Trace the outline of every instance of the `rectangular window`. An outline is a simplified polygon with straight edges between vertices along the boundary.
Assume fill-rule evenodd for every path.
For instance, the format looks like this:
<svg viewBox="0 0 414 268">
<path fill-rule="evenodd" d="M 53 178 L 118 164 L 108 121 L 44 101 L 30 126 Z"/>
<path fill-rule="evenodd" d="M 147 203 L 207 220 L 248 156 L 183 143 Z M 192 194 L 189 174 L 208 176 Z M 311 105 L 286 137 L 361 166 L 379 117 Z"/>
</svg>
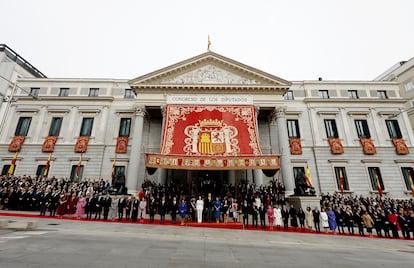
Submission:
<svg viewBox="0 0 414 268">
<path fill-rule="evenodd" d="M 294 97 L 293 92 L 294 91 L 290 90 L 286 92 L 284 96 L 284 99 L 287 100 L 294 100 Z"/>
<path fill-rule="evenodd" d="M 131 90 L 133 89 L 125 89 L 124 98 L 127 99 L 134 99 L 135 96 L 133 91 Z"/>
<path fill-rule="evenodd" d="M 378 90 L 377 93 L 378 98 L 381 99 L 388 99 L 387 92 L 384 90 Z"/>
<path fill-rule="evenodd" d="M 83 118 L 80 132 L 80 136 L 86 136 L 90 137 L 92 131 L 94 118 Z"/>
<path fill-rule="evenodd" d="M 329 99 L 329 94 L 328 90 L 319 90 L 319 97 L 323 99 Z"/>
<path fill-rule="evenodd" d="M 62 117 L 53 117 L 51 123 L 51 125 L 49 131 L 49 136 L 59 136 L 60 132 L 61 126 L 63 119 Z"/>
<path fill-rule="evenodd" d="M 378 167 L 368 167 L 368 170 L 370 178 L 371 186 L 374 191 L 378 191 L 377 180 L 381 188 L 383 191 L 385 190 L 380 170 Z"/>
<path fill-rule="evenodd" d="M 358 91 L 356 90 L 348 90 L 348 94 L 349 98 L 353 99 L 357 99 L 359 98 L 358 93 Z"/>
<path fill-rule="evenodd" d="M 4 175 L 8 175 L 8 171 L 9 171 L 11 165 L 7 164 L 8 165 L 4 165 L 2 169 L 1 175 L 3 176 Z M 16 166 L 15 167 L 16 169 Z"/>
<path fill-rule="evenodd" d="M 76 175 L 78 167 L 78 165 L 72 165 L 71 169 L 70 178 L 71 181 L 81 181 L 83 176 L 84 166 L 82 165 L 80 165 L 79 173 L 77 177 Z"/>
<path fill-rule="evenodd" d="M 59 95 L 61 97 L 65 97 L 69 96 L 69 88 L 60 88 Z"/>
<path fill-rule="evenodd" d="M 337 130 L 336 123 L 335 119 L 326 119 L 324 120 L 326 133 L 327 134 L 327 138 L 338 138 L 339 136 Z"/>
<path fill-rule="evenodd" d="M 38 177 L 42 177 L 44 176 L 44 172 L 46 168 L 46 165 L 39 165 L 37 166 L 36 175 Z"/>
<path fill-rule="evenodd" d="M 30 93 L 29 95 L 36 98 L 38 97 L 40 90 L 40 88 L 31 88 Z"/>
<path fill-rule="evenodd" d="M 131 122 L 131 118 L 121 118 L 119 132 L 119 137 L 129 137 L 130 133 Z"/>
<path fill-rule="evenodd" d="M 16 128 L 15 135 L 16 136 L 27 136 L 31 121 L 32 118 L 30 117 L 20 117 Z"/>
<path fill-rule="evenodd" d="M 298 120 L 289 120 L 291 119 L 287 120 L 288 137 L 291 138 L 300 138 L 299 125 Z"/>
<path fill-rule="evenodd" d="M 410 90 L 414 89 L 414 86 L 412 82 L 410 81 L 411 82 L 407 82 L 404 86 L 406 91 L 410 91 Z"/>
<path fill-rule="evenodd" d="M 349 191 L 350 190 L 348 181 L 345 167 L 334 167 L 335 174 L 337 186 L 339 191 L 341 190 L 341 183 L 342 183 L 344 192 L 345 191 Z M 342 182 L 340 181 L 342 180 Z M 341 178 L 342 176 L 342 179 Z"/>
<path fill-rule="evenodd" d="M 359 138 L 370 138 L 370 132 L 368 126 L 367 120 L 355 120 L 355 124 L 357 132 Z"/>
<path fill-rule="evenodd" d="M 397 120 L 386 120 L 387 129 L 391 139 L 402 138 L 402 135 L 400 130 L 399 125 Z"/>
<path fill-rule="evenodd" d="M 90 88 L 89 91 L 89 95 L 87 96 L 91 97 L 95 97 L 99 96 L 99 88 Z"/>
<path fill-rule="evenodd" d="M 404 178 L 405 186 L 408 191 L 411 191 L 411 183 L 414 183 L 414 169 L 411 167 L 401 167 L 402 173 Z"/>
</svg>

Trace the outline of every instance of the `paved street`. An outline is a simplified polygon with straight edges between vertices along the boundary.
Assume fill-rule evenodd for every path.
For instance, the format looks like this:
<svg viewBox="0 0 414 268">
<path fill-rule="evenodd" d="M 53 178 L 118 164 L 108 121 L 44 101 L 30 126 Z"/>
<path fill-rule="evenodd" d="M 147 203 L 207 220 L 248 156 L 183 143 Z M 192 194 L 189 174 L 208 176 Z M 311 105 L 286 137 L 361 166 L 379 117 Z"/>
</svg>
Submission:
<svg viewBox="0 0 414 268">
<path fill-rule="evenodd" d="M 237 230 L 230 230 L 152 225 L 128 224 L 48 219 L 37 219 L 38 229 L 31 231 L 0 230 L 0 267 L 14 268 L 31 267 L 163 267 L 331 267 L 411 267 L 414 261 L 414 241 L 384 239 L 376 239 L 327 235 Z M 13 217 L 2 217 L 6 220 L 28 221 L 28 219 Z"/>
</svg>

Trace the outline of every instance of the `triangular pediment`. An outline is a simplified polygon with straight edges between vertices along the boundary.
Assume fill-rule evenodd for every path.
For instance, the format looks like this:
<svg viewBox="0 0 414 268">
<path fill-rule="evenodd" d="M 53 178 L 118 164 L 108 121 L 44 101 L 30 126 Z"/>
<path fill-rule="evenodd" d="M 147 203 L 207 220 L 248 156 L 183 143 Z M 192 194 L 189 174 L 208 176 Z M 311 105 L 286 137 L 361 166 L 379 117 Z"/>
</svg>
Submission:
<svg viewBox="0 0 414 268">
<path fill-rule="evenodd" d="M 206 86 L 210 85 L 223 86 L 232 86 L 236 85 L 245 86 L 266 86 L 289 87 L 291 83 L 285 80 L 254 68 L 209 51 L 200 55 L 156 71 L 129 81 L 130 87 L 142 87 L 148 85 L 169 86 L 176 86 L 181 85 L 186 86 L 197 85 Z"/>
</svg>

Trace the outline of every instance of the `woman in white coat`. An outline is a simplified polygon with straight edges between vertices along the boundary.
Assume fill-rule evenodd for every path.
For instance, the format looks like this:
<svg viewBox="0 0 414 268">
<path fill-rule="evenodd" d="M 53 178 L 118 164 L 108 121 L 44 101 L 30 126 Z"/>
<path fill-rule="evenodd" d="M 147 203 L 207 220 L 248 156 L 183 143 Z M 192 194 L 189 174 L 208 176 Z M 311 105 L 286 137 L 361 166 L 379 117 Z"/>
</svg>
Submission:
<svg viewBox="0 0 414 268">
<path fill-rule="evenodd" d="M 196 202 L 197 218 L 197 222 L 200 223 L 202 222 L 202 218 L 204 206 L 204 202 L 201 196 L 199 196 L 198 200 Z"/>
<path fill-rule="evenodd" d="M 325 208 L 321 208 L 320 216 L 320 220 L 323 228 L 324 228 L 325 232 L 328 233 L 329 225 L 328 215 L 327 214 Z"/>
<path fill-rule="evenodd" d="M 311 232 L 313 231 L 314 223 L 313 215 L 312 211 L 310 207 L 307 207 L 305 211 L 305 225 Z"/>
<path fill-rule="evenodd" d="M 277 228 L 277 230 L 280 230 L 282 223 L 282 215 L 281 210 L 279 206 L 280 205 L 275 205 L 273 213 L 274 215 L 274 226 L 278 227 Z"/>
</svg>

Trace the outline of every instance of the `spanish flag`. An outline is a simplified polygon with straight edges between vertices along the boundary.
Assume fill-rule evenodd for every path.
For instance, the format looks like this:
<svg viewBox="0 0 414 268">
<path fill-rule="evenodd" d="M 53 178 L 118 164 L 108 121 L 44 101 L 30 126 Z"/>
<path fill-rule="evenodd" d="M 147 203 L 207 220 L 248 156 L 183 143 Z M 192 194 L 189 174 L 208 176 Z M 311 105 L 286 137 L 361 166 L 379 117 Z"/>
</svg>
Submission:
<svg viewBox="0 0 414 268">
<path fill-rule="evenodd" d="M 43 175 L 45 177 L 47 177 L 50 166 L 51 157 L 52 153 L 50 153 L 47 161 L 46 164 Z"/>
<path fill-rule="evenodd" d="M 341 195 L 344 195 L 344 179 L 342 171 L 342 169 L 339 169 L 339 174 L 340 178 L 339 179 L 340 189 Z"/>
<path fill-rule="evenodd" d="M 78 164 L 76 171 L 76 176 L 78 180 L 79 178 L 81 168 L 82 158 L 82 154 L 81 154 Z"/>
<path fill-rule="evenodd" d="M 210 51 L 211 43 L 210 37 L 208 34 L 208 46 L 207 47 L 208 51 Z"/>
<path fill-rule="evenodd" d="M 8 175 L 13 175 L 14 173 L 16 163 L 17 159 L 18 151 L 16 151 L 14 156 L 11 162 L 11 164 L 8 171 Z"/>
<path fill-rule="evenodd" d="M 411 171 L 409 171 L 408 174 L 409 181 L 411 186 L 412 195 L 414 198 L 414 185 L 412 177 Z"/>
<path fill-rule="evenodd" d="M 116 157 L 113 162 L 112 168 L 112 172 L 111 175 L 113 181 L 115 177 L 115 173 L 116 161 Z"/>
<path fill-rule="evenodd" d="M 380 196 L 381 198 L 383 194 L 383 189 L 382 189 L 378 175 L 377 171 L 376 173 L 375 171 L 375 176 L 377 189 Z"/>
<path fill-rule="evenodd" d="M 308 166 L 307 165 L 305 172 L 305 178 L 307 183 L 309 187 L 313 187 L 312 181 L 311 179 L 310 170 Z"/>
</svg>

